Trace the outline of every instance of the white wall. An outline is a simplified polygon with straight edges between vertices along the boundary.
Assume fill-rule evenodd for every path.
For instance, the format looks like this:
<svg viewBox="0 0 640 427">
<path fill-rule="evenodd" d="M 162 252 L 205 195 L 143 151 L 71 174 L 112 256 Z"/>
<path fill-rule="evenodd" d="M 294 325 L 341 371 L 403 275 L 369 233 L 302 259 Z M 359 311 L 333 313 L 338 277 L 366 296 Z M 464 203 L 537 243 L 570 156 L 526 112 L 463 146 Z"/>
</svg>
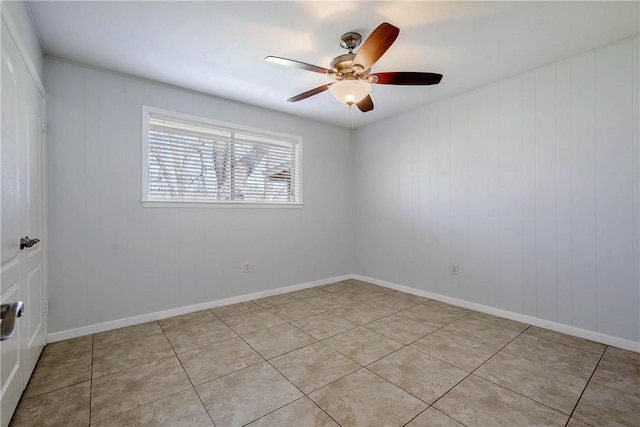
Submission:
<svg viewBox="0 0 640 427">
<path fill-rule="evenodd" d="M 355 161 L 355 273 L 479 304 L 632 341 L 640 342 L 640 252 L 638 248 L 639 205 L 638 68 L 639 42 L 636 36 L 496 84 L 359 129 L 356 138 Z M 460 264 L 460 275 L 450 275 L 451 264 Z"/>
<path fill-rule="evenodd" d="M 46 85 L 49 96 L 49 245 L 50 267 L 49 282 L 50 332 L 63 331 L 123 318 L 347 274 L 351 267 L 348 233 L 346 180 L 347 176 L 346 143 L 343 129 L 135 78 L 92 69 L 54 59 L 46 59 Z M 141 203 L 141 108 L 143 104 L 303 137 L 303 189 L 304 207 L 300 209 L 234 209 L 142 208 Z M 251 273 L 244 273 L 245 261 L 251 262 Z"/>
<path fill-rule="evenodd" d="M 4 1 L 0 2 L 0 10 L 3 15 L 8 15 L 11 22 L 18 34 L 21 43 L 28 56 L 27 62 L 30 62 L 39 79 L 43 78 L 44 59 L 40 44 L 26 5 L 24 1 Z"/>
</svg>

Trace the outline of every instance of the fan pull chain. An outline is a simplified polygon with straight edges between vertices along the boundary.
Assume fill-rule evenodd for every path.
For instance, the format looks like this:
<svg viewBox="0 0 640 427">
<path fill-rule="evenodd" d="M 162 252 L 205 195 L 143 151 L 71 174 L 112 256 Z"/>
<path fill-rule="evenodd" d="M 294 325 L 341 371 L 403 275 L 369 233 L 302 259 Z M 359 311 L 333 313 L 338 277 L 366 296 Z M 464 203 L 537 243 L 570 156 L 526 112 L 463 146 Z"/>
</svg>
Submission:
<svg viewBox="0 0 640 427">
<path fill-rule="evenodd" d="M 346 116 L 347 148 L 347 154 L 349 159 L 352 152 L 353 146 L 354 133 L 353 128 L 354 124 L 352 107 L 353 106 L 349 105 L 346 112 Z"/>
</svg>

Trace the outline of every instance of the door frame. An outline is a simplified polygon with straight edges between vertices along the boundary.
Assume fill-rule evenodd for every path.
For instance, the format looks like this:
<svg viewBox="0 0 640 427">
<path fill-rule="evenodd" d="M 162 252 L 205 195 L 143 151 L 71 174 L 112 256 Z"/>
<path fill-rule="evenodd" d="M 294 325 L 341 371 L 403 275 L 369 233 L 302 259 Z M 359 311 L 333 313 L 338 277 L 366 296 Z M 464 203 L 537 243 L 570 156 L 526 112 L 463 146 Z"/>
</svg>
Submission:
<svg viewBox="0 0 640 427">
<path fill-rule="evenodd" d="M 43 258 L 43 293 L 45 300 L 40 303 L 48 302 L 48 187 L 47 124 L 47 96 L 45 88 L 35 66 L 28 53 L 28 50 L 22 40 L 15 24 L 6 8 L 0 8 L 0 16 L 2 23 L 11 35 L 32 79 L 38 88 L 42 99 L 42 109 L 43 123 L 41 123 L 41 180 L 42 200 L 41 235 Z M 45 331 L 44 329 L 45 339 L 48 335 L 48 313 L 45 312 L 44 321 Z"/>
<path fill-rule="evenodd" d="M 10 15 L 5 7 L 0 7 L 0 17 L 2 26 L 6 28 L 14 43 L 23 62 L 27 69 L 32 80 L 38 89 L 41 99 L 41 107 L 42 117 L 40 125 L 40 155 L 41 159 L 40 172 L 41 203 L 40 234 L 42 257 L 42 291 L 43 299 L 40 303 L 40 307 L 43 311 L 42 324 L 43 328 L 44 342 L 46 346 L 48 335 L 48 310 L 46 310 L 48 303 L 48 185 L 47 126 L 47 95 L 42 81 L 16 26 Z M 30 378 L 32 372 L 23 372 L 24 378 L 24 388 L 28 380 L 27 374 Z"/>
</svg>

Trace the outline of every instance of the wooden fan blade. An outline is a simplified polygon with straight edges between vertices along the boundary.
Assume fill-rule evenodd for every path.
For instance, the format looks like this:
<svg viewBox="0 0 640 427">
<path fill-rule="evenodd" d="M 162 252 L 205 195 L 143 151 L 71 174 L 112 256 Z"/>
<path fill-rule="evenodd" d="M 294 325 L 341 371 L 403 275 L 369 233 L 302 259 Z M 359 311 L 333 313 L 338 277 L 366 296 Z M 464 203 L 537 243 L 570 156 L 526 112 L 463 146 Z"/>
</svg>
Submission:
<svg viewBox="0 0 640 427">
<path fill-rule="evenodd" d="M 434 85 L 440 83 L 443 76 L 441 74 L 420 72 L 380 72 L 371 74 L 378 77 L 376 84 L 403 85 Z"/>
<path fill-rule="evenodd" d="M 272 56 L 267 56 L 264 60 L 282 65 L 296 68 L 323 74 L 327 74 L 328 69 L 313 65 L 285 58 L 278 57 Z"/>
<path fill-rule="evenodd" d="M 368 95 L 356 104 L 360 111 L 365 112 L 371 111 L 374 107 L 373 102 L 370 96 Z"/>
<path fill-rule="evenodd" d="M 399 29 L 391 24 L 384 22 L 375 29 L 362 45 L 351 63 L 355 66 L 356 64 L 362 67 L 362 71 L 367 70 L 382 56 L 395 41 L 399 33 Z"/>
<path fill-rule="evenodd" d="M 332 83 L 330 83 L 310 90 L 293 97 L 292 97 L 286 100 L 289 102 L 296 102 L 307 98 L 320 93 L 326 91 Z"/>
</svg>

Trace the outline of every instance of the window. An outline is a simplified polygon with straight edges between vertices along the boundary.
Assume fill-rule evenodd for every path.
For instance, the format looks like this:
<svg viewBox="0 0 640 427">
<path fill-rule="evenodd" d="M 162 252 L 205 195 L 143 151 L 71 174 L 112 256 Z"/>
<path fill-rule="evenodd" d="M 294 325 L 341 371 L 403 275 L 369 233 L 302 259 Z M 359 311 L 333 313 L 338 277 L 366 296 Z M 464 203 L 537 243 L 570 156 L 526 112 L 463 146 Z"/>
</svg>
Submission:
<svg viewBox="0 0 640 427">
<path fill-rule="evenodd" d="M 148 206 L 174 206 L 178 203 L 207 204 L 272 204 L 293 205 L 301 203 L 301 189 L 300 180 L 301 138 L 211 120 L 144 106 L 143 111 L 144 168 L 143 191 L 143 205 Z"/>
</svg>

